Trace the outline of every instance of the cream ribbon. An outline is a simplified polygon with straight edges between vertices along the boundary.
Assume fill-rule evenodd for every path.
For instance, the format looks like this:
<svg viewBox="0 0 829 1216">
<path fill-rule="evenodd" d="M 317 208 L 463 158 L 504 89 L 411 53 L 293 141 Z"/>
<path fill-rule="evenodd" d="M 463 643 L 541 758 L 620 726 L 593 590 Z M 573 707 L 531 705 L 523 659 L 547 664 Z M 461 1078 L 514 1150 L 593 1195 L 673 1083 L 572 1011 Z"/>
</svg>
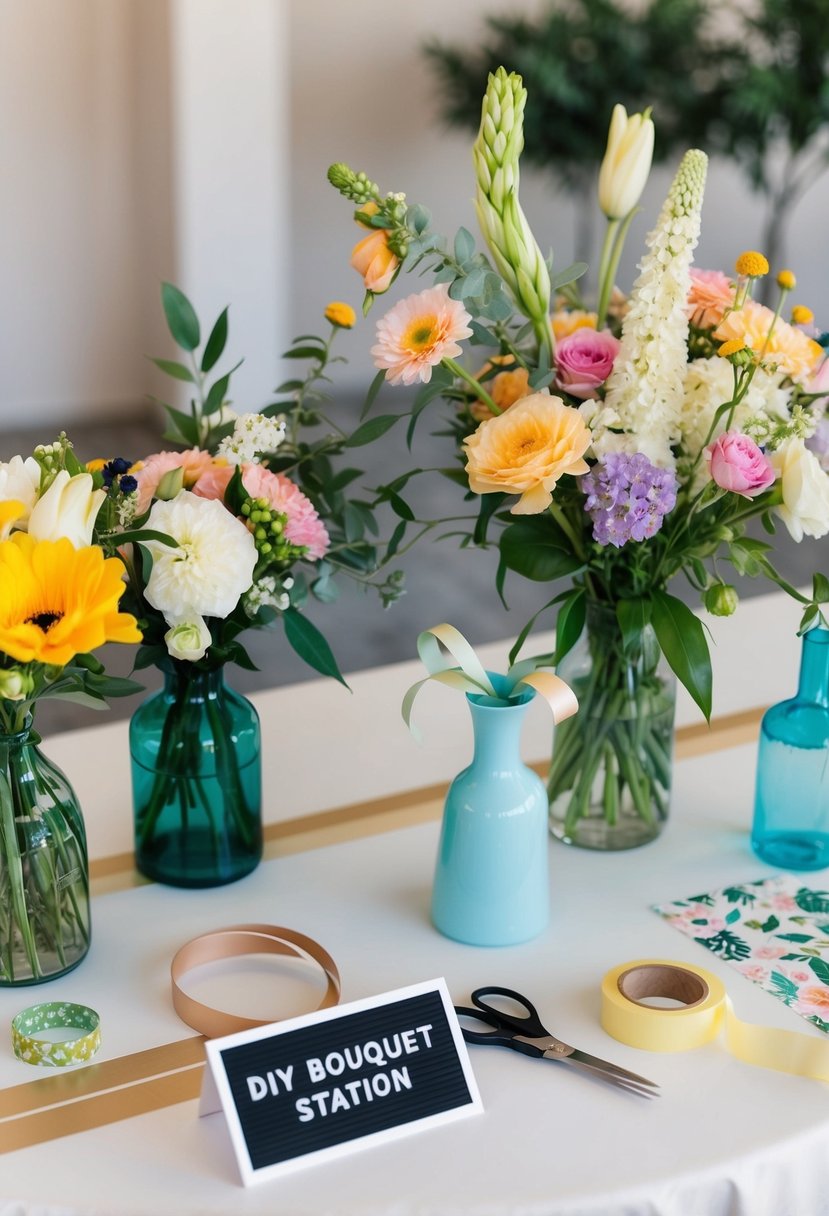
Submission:
<svg viewBox="0 0 829 1216">
<path fill-rule="evenodd" d="M 746 1063 L 814 1079 L 829 1080 L 829 1041 L 798 1032 L 742 1022 L 736 1015 L 723 983 L 711 973 L 695 965 L 662 960 L 638 960 L 615 967 L 604 976 L 601 987 L 601 1024 L 608 1034 L 629 1046 L 657 1052 L 685 1051 L 712 1042 L 724 1026 L 726 1044 L 732 1055 Z M 683 1002 L 680 1008 L 658 1008 L 642 1003 L 649 998 L 669 998 Z"/>
<path fill-rule="evenodd" d="M 571 688 L 559 677 L 550 672 L 537 671 L 534 660 L 524 660 L 512 665 L 506 674 L 509 687 L 506 697 L 499 696 L 473 647 L 455 627 L 444 623 L 423 631 L 417 639 L 418 654 L 429 674 L 409 688 L 403 699 L 402 712 L 405 722 L 417 739 L 421 734 L 412 723 L 412 710 L 419 691 L 427 682 L 434 681 L 465 692 L 490 697 L 496 705 L 509 705 L 525 686 L 537 692 L 550 707 L 556 724 L 578 712 L 578 701 Z"/>
</svg>

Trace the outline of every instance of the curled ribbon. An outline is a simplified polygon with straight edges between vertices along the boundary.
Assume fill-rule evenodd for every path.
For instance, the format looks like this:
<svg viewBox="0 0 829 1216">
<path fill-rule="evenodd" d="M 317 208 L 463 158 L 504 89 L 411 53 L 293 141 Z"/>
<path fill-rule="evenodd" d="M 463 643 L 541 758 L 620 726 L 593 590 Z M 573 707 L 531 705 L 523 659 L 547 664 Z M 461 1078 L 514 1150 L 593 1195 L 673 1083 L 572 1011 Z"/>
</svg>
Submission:
<svg viewBox="0 0 829 1216">
<path fill-rule="evenodd" d="M 411 718 L 414 702 L 421 688 L 431 680 L 465 692 L 490 697 L 495 704 L 506 705 L 521 694 L 525 687 L 531 687 L 550 707 L 556 724 L 578 712 L 578 700 L 569 685 L 551 672 L 538 671 L 534 660 L 524 660 L 512 665 L 506 674 L 508 691 L 505 696 L 498 694 L 473 647 L 455 627 L 444 623 L 423 631 L 417 639 L 418 654 L 429 674 L 408 689 L 402 702 L 402 715 L 407 725 L 417 739 L 421 737 Z"/>
<path fill-rule="evenodd" d="M 601 987 L 601 1024 L 608 1034 L 629 1046 L 657 1052 L 685 1051 L 712 1042 L 724 1027 L 726 1045 L 733 1056 L 749 1064 L 816 1079 L 829 1080 L 829 1042 L 799 1032 L 747 1023 L 737 1017 L 723 983 L 710 972 L 691 964 L 662 960 L 638 960 L 615 967 L 604 976 Z M 660 1008 L 643 1003 L 654 998 L 669 998 L 680 1003 L 679 1008 Z"/>
</svg>

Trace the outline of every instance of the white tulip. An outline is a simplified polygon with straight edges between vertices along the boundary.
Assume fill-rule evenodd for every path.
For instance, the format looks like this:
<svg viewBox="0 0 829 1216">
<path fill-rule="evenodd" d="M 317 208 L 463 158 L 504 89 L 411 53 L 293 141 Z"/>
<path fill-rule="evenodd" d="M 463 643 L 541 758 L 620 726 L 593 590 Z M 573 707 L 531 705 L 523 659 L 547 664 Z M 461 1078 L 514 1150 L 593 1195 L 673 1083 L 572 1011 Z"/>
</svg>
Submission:
<svg viewBox="0 0 829 1216">
<path fill-rule="evenodd" d="M 82 473 L 72 476 L 65 470 L 60 470 L 49 487 L 32 509 L 28 523 L 29 534 L 37 541 L 54 541 L 66 537 L 77 549 L 92 544 L 93 527 L 100 507 L 106 496 L 105 490 L 93 490 L 93 479 L 90 473 Z"/>
<path fill-rule="evenodd" d="M 628 116 L 624 106 L 618 104 L 614 106 L 609 130 L 607 148 L 600 170 L 598 191 L 600 207 L 609 220 L 619 220 L 627 216 L 637 204 L 647 181 L 652 162 L 654 142 L 654 125 L 647 110 L 642 114 Z"/>
</svg>

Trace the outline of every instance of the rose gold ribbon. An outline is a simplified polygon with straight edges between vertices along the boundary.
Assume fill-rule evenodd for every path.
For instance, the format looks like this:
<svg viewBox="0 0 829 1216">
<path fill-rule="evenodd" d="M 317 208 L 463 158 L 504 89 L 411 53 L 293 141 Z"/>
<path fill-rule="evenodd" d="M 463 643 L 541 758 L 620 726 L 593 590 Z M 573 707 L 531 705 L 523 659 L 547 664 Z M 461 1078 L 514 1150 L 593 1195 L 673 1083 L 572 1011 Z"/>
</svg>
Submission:
<svg viewBox="0 0 829 1216">
<path fill-rule="evenodd" d="M 173 1005 L 180 1018 L 190 1027 L 211 1039 L 269 1024 L 277 1019 L 253 1019 L 217 1010 L 194 999 L 180 987 L 180 981 L 187 972 L 200 965 L 228 958 L 262 953 L 296 957 L 314 961 L 321 967 L 327 978 L 327 987 L 322 1000 L 314 1011 L 334 1006 L 339 1002 L 341 987 L 338 969 L 330 955 L 314 940 L 293 930 L 270 925 L 249 924 L 228 927 L 201 935 L 189 941 L 178 950 L 171 963 L 171 976 Z"/>
</svg>

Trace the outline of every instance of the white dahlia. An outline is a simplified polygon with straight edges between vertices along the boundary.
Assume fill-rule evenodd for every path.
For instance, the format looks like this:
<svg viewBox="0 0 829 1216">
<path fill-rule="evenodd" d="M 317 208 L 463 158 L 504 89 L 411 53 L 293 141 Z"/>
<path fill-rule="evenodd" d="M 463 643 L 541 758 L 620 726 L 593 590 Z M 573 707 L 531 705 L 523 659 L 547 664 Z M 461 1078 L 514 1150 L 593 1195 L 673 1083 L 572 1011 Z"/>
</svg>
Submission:
<svg viewBox="0 0 829 1216">
<path fill-rule="evenodd" d="M 144 542 L 154 562 L 145 590 L 146 599 L 173 625 L 196 616 L 225 618 L 232 612 L 241 597 L 251 586 L 258 554 L 253 537 L 244 524 L 227 510 L 220 501 L 202 498 L 184 489 L 174 499 L 154 503 L 146 527 L 168 535 L 178 542 L 177 549 L 156 541 Z"/>
</svg>

